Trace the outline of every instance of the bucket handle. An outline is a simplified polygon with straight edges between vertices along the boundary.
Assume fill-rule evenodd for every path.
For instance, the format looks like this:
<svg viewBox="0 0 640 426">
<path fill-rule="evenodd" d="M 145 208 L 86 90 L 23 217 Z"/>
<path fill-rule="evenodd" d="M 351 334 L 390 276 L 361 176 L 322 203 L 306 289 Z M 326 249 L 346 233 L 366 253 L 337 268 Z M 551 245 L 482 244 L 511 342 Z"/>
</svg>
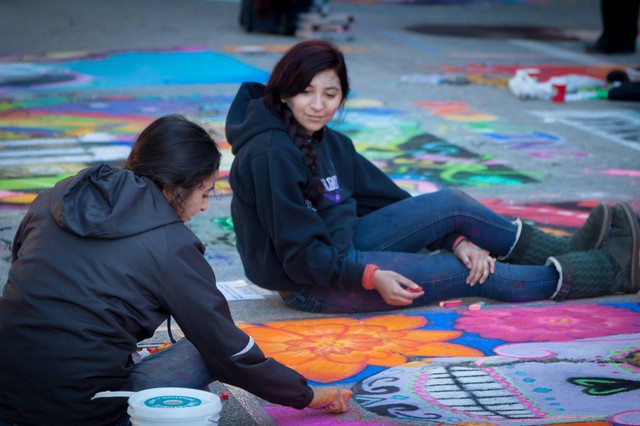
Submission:
<svg viewBox="0 0 640 426">
<path fill-rule="evenodd" d="M 125 391 L 102 391 L 104 392 L 99 392 L 94 395 L 91 399 L 92 400 L 97 398 L 110 397 L 129 397 L 135 394 L 135 392 Z"/>
</svg>

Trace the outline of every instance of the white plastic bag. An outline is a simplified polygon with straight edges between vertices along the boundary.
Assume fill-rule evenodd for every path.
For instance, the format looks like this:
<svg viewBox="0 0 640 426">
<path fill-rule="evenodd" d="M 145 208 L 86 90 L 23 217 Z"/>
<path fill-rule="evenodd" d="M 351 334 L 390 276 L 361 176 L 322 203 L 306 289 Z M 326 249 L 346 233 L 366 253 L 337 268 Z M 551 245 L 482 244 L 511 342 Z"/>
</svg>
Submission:
<svg viewBox="0 0 640 426">
<path fill-rule="evenodd" d="M 584 88 L 599 88 L 606 87 L 607 83 L 605 80 L 583 75 L 575 74 L 570 74 L 561 76 L 553 77 L 544 82 L 540 82 L 535 78 L 530 75 L 530 69 L 517 69 L 514 77 L 508 80 L 508 85 L 511 91 L 520 99 L 540 99 L 547 100 L 551 99 L 552 93 L 552 86 L 555 81 L 561 78 L 566 85 L 566 93 L 569 94 L 575 93 Z"/>
</svg>

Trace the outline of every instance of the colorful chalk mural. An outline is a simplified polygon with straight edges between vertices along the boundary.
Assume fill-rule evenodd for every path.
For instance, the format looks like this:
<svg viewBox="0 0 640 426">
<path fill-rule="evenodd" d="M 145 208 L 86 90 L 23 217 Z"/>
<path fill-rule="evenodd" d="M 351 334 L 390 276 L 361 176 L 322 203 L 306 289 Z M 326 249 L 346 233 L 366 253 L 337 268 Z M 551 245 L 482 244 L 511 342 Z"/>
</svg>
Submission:
<svg viewBox="0 0 640 426">
<path fill-rule="evenodd" d="M 480 310 L 442 311 L 416 315 L 404 314 L 327 318 L 239 325 L 264 349 L 265 353 L 301 372 L 317 384 L 335 384 L 353 389 L 355 405 L 344 417 L 304 412 L 305 425 L 334 424 L 537 425 L 594 422 L 601 424 L 631 425 L 640 423 L 639 399 L 640 395 L 640 307 L 634 303 L 593 304 L 587 300 L 583 303 L 565 303 L 554 305 L 521 307 L 492 305 Z M 278 424 L 289 424 L 300 416 L 297 410 L 267 405 L 266 409 Z"/>
<path fill-rule="evenodd" d="M 88 165 L 103 162 L 119 165 L 126 157 L 137 134 L 156 117 L 170 112 L 183 114 L 207 128 L 221 145 L 223 152 L 219 188 L 222 193 L 229 193 L 229 187 L 225 180 L 233 157 L 224 137 L 224 120 L 234 92 L 220 89 L 214 94 L 108 95 L 86 97 L 76 93 L 51 95 L 24 100 L 12 99 L 0 100 L 0 147 L 2 151 L 0 181 L 0 204 L 18 207 L 28 205 L 39 192 Z M 519 185 L 537 181 L 533 176 L 520 173 L 486 155 L 481 156 L 423 131 L 417 122 L 407 119 L 402 111 L 388 109 L 373 100 L 355 99 L 348 103 L 343 116 L 337 118 L 332 125 L 352 138 L 358 150 L 373 161 L 403 187 L 413 193 L 431 192 L 445 186 Z"/>
<path fill-rule="evenodd" d="M 463 101 L 451 102 L 440 102 L 427 101 L 415 103 L 417 106 L 426 110 L 432 115 L 446 121 L 463 127 L 470 132 L 480 136 L 489 143 L 498 145 L 509 150 L 516 150 L 532 157 L 545 160 L 562 159 L 576 159 L 587 158 L 589 154 L 585 152 L 566 148 L 564 137 L 545 131 L 541 131 L 534 127 L 514 125 L 507 120 L 477 109 Z"/>
<path fill-rule="evenodd" d="M 168 113 L 181 113 L 205 127 L 219 143 L 223 153 L 222 178 L 229 167 L 231 158 L 230 149 L 224 139 L 224 119 L 233 94 L 219 95 L 140 95 L 109 95 L 86 98 L 75 95 L 61 95 L 25 100 L 0 101 L 0 146 L 2 171 L 0 175 L 0 205 L 24 206 L 30 203 L 38 192 L 51 186 L 59 180 L 75 173 L 88 165 L 104 162 L 119 166 L 128 155 L 136 135 L 155 118 Z"/>
<path fill-rule="evenodd" d="M 0 101 L 0 167 L 0 204 L 6 207 L 25 207 L 43 189 L 89 165 L 102 162 L 118 165 L 125 159 L 138 132 L 154 118 L 167 113 L 181 113 L 205 126 L 221 144 L 224 151 L 220 187 L 222 193 L 230 193 L 225 179 L 232 157 L 225 141 L 223 126 L 225 115 L 233 96 L 233 90 L 216 88 L 217 84 L 250 80 L 265 81 L 266 73 L 221 54 L 197 48 L 182 48 L 166 51 L 79 53 L 59 53 L 0 57 L 0 89 L 5 92 Z M 349 101 L 344 114 L 331 124 L 352 138 L 358 150 L 374 162 L 400 185 L 413 194 L 432 192 L 444 186 L 520 185 L 536 181 L 544 177 L 532 171 L 519 172 L 489 155 L 480 155 L 425 131 L 402 111 L 389 109 L 376 100 L 355 98 Z M 562 137 L 532 128 L 518 128 L 491 114 L 476 109 L 464 102 L 421 102 L 417 105 L 443 121 L 464 125 L 469 132 L 481 135 L 486 140 L 540 159 L 567 158 L 577 159 L 587 157 L 586 153 L 564 148 Z M 118 89 L 147 88 L 157 84 L 173 88 L 205 83 L 211 86 L 205 93 L 184 90 L 178 94 L 159 91 L 152 94 L 113 94 Z M 147 68 L 154 68 L 162 78 L 146 74 Z M 73 76 L 61 80 L 58 75 Z M 97 92 L 84 89 L 106 89 Z"/>
<path fill-rule="evenodd" d="M 204 89 L 188 90 L 190 86 L 211 86 L 239 83 L 243 81 L 266 81 L 268 73 L 223 54 L 196 47 L 166 50 L 91 52 L 58 52 L 35 55 L 0 56 L 0 167 L 0 205 L 6 207 L 26 207 L 40 191 L 92 164 L 101 163 L 120 165 L 127 156 L 137 134 L 153 119 L 169 113 L 182 113 L 202 125 L 220 142 L 225 161 L 232 159 L 224 138 L 223 124 L 233 93 L 209 94 Z M 160 88 L 185 89 L 179 94 L 162 95 Z M 133 95 L 133 91 L 152 93 Z M 222 178 L 228 164 L 223 164 Z"/>
<path fill-rule="evenodd" d="M 606 111 L 579 111 L 575 110 L 551 111 L 535 111 L 534 114 L 541 117 L 546 121 L 551 122 L 560 122 L 584 130 L 586 133 L 599 135 L 606 139 L 614 141 L 636 150 L 640 150 L 640 112 L 630 109 L 628 110 Z"/>
</svg>

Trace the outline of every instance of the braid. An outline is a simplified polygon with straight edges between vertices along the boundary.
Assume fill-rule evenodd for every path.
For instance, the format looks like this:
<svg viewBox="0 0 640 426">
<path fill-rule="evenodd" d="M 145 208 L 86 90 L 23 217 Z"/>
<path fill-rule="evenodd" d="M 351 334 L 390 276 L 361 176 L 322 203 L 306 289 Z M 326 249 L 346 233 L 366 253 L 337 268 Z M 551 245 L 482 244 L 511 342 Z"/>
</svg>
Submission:
<svg viewBox="0 0 640 426">
<path fill-rule="evenodd" d="M 319 204 L 323 197 L 325 190 L 320 178 L 319 166 L 318 161 L 318 156 L 311 139 L 304 131 L 294 118 L 293 114 L 289 108 L 283 108 L 281 103 L 278 107 L 281 111 L 278 111 L 289 136 L 297 147 L 303 154 L 305 159 L 305 163 L 312 177 L 304 191 L 305 198 L 310 201 L 315 207 Z"/>
</svg>

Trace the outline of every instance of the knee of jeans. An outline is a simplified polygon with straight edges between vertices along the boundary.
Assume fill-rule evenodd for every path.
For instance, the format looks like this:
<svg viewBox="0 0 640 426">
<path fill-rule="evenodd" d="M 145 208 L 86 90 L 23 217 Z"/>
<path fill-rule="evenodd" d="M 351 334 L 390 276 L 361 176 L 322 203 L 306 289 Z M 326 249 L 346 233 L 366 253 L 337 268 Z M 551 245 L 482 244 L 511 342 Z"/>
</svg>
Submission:
<svg viewBox="0 0 640 426">
<path fill-rule="evenodd" d="M 449 202 L 454 206 L 463 206 L 467 205 L 468 201 L 471 197 L 467 193 L 460 189 L 456 188 L 444 188 L 440 191 L 446 191 L 445 194 L 448 198 Z"/>
<path fill-rule="evenodd" d="M 158 374 L 148 374 L 143 371 L 133 371 L 130 378 L 130 381 L 133 387 L 133 391 L 139 391 L 153 388 L 163 386 L 158 381 Z"/>
</svg>

